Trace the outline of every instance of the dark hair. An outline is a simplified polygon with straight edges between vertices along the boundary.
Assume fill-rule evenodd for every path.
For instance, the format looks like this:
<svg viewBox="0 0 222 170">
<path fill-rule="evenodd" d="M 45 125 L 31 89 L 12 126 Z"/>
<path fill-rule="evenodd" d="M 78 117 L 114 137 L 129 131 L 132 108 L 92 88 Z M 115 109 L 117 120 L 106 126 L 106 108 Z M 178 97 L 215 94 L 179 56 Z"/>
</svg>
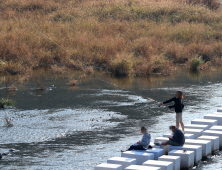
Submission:
<svg viewBox="0 0 222 170">
<path fill-rule="evenodd" d="M 145 127 L 141 127 L 141 131 L 147 131 L 147 129 Z"/>
<path fill-rule="evenodd" d="M 173 125 L 169 126 L 169 128 L 170 130 L 175 129 L 176 129 L 176 126 Z"/>
<path fill-rule="evenodd" d="M 177 93 L 179 98 L 182 100 L 183 99 L 183 95 L 182 91 L 178 91 L 175 93 Z"/>
</svg>

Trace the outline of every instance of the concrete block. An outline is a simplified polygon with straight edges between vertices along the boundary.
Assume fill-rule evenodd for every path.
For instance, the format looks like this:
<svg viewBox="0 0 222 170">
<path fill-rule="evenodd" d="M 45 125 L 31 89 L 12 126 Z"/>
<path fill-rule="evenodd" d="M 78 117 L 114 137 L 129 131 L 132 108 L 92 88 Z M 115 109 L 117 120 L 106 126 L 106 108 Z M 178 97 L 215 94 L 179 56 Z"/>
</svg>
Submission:
<svg viewBox="0 0 222 170">
<path fill-rule="evenodd" d="M 192 145 L 201 145 L 202 147 L 202 156 L 204 157 L 210 155 L 212 153 L 211 148 L 211 141 L 202 140 L 190 139 L 186 139 L 185 142 L 185 144 Z"/>
<path fill-rule="evenodd" d="M 222 114 L 222 112 L 213 112 L 213 114 Z"/>
<path fill-rule="evenodd" d="M 194 139 L 194 134 L 191 134 L 187 133 L 183 136 L 185 136 L 185 139 Z M 174 135 L 171 133 L 166 133 L 168 134 L 164 134 L 163 137 L 172 137 Z"/>
<path fill-rule="evenodd" d="M 217 125 L 222 125 L 222 114 L 208 114 L 204 116 L 204 119 L 210 119 L 217 120 Z"/>
<path fill-rule="evenodd" d="M 180 158 L 180 168 L 183 169 L 187 169 L 191 168 L 194 164 L 194 151 L 189 151 L 188 149 L 185 153 L 183 150 L 173 150 L 169 152 L 168 155 L 173 156 L 179 156 Z"/>
<path fill-rule="evenodd" d="M 153 143 L 154 142 L 150 142 L 150 144 L 153 148 L 162 149 L 164 150 L 164 155 L 167 155 L 168 153 L 168 145 L 164 145 L 158 146 Z"/>
<path fill-rule="evenodd" d="M 157 160 L 162 161 L 166 161 L 174 163 L 173 164 L 173 170 L 180 170 L 180 156 L 172 156 L 168 155 L 164 155 L 158 158 L 160 159 Z"/>
<path fill-rule="evenodd" d="M 195 139 L 194 134 L 191 134 L 187 133 L 183 136 L 185 136 L 185 139 L 194 139 L 194 137 Z"/>
<path fill-rule="evenodd" d="M 165 142 L 169 140 L 169 138 L 167 137 L 158 137 L 154 139 L 154 142 L 157 143 Z"/>
<path fill-rule="evenodd" d="M 122 165 L 118 164 L 111 164 L 104 163 L 100 164 L 94 167 L 94 170 L 122 170 Z"/>
<path fill-rule="evenodd" d="M 218 112 L 222 112 L 222 108 L 218 108 L 217 111 Z"/>
<path fill-rule="evenodd" d="M 143 166 L 148 166 L 161 167 L 161 170 L 173 170 L 173 163 L 172 162 L 162 161 L 153 160 L 149 160 L 145 162 L 144 161 Z"/>
<path fill-rule="evenodd" d="M 202 137 L 198 137 L 197 140 L 202 140 L 211 141 L 211 150 L 212 152 L 218 150 L 219 150 L 219 136 L 200 136 Z"/>
<path fill-rule="evenodd" d="M 121 157 L 133 158 L 137 160 L 136 161 L 137 165 L 143 165 L 141 164 L 148 160 L 153 160 L 154 158 L 154 154 L 152 153 L 148 153 L 144 151 L 125 151 L 127 152 L 123 152 L 121 153 Z"/>
<path fill-rule="evenodd" d="M 120 157 L 114 157 L 109 159 L 108 158 L 107 163 L 114 164 L 118 164 L 122 165 L 122 170 L 123 170 L 127 167 L 131 165 L 136 165 L 136 159 L 132 158 Z"/>
<path fill-rule="evenodd" d="M 196 120 L 192 120 L 191 123 L 192 124 L 198 124 L 205 125 L 209 125 L 209 128 L 215 125 L 217 125 L 217 120 L 203 119 L 194 119 Z"/>
<path fill-rule="evenodd" d="M 161 170 L 161 167 L 146 166 L 137 165 L 132 165 L 128 167 L 124 170 Z"/>
<path fill-rule="evenodd" d="M 200 162 L 200 161 L 202 158 L 202 146 L 200 145 L 188 145 L 186 144 L 182 146 L 169 146 L 168 149 L 168 153 L 173 150 L 183 150 L 190 151 L 194 151 L 194 162 L 196 163 Z"/>
<path fill-rule="evenodd" d="M 188 124 L 184 126 L 185 128 L 196 129 L 208 130 L 209 129 L 209 125 L 205 125 L 195 124 Z"/>
<path fill-rule="evenodd" d="M 158 158 L 163 155 L 164 155 L 164 149 L 152 148 L 153 149 L 148 149 L 147 148 L 146 153 L 150 153 L 154 154 L 154 160 L 158 160 Z"/>
<path fill-rule="evenodd" d="M 196 139 L 200 136 L 201 136 L 204 130 L 200 129 L 193 129 L 185 128 L 184 131 L 186 135 L 186 133 L 193 134 L 195 139 Z"/>
<path fill-rule="evenodd" d="M 211 130 L 222 131 L 222 126 L 213 126 L 208 130 Z"/>
<path fill-rule="evenodd" d="M 173 136 L 173 133 L 167 133 L 163 135 L 163 137 L 167 137 L 168 138 Z"/>
<path fill-rule="evenodd" d="M 203 135 L 208 136 L 218 136 L 219 138 L 219 147 L 222 147 L 222 132 L 221 131 L 207 130 L 203 132 Z"/>
</svg>

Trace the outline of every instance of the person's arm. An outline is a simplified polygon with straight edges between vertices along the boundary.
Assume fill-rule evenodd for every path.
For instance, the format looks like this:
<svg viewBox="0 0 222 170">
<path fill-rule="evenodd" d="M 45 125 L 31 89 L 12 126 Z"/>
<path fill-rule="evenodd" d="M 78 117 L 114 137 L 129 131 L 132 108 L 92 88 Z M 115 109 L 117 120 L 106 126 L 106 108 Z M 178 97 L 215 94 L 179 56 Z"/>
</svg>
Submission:
<svg viewBox="0 0 222 170">
<path fill-rule="evenodd" d="M 175 101 L 175 97 L 172 98 L 168 100 L 163 102 L 163 104 L 169 103 L 173 101 Z"/>
</svg>

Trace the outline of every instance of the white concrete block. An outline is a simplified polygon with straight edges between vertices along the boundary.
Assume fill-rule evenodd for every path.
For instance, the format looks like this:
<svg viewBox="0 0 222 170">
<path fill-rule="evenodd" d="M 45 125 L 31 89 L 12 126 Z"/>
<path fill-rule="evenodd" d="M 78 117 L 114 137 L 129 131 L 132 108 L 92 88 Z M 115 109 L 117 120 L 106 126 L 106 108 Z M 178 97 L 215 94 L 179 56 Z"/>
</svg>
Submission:
<svg viewBox="0 0 222 170">
<path fill-rule="evenodd" d="M 196 129 L 208 130 L 209 129 L 209 125 L 205 125 L 195 124 L 188 124 L 184 126 L 185 128 Z"/>
<path fill-rule="evenodd" d="M 210 119 L 217 120 L 217 125 L 222 125 L 222 114 L 208 114 L 204 116 L 204 119 Z"/>
<path fill-rule="evenodd" d="M 166 142 L 170 139 L 167 137 L 158 137 L 154 139 L 155 144 L 156 143 Z"/>
<path fill-rule="evenodd" d="M 100 164 L 94 167 L 94 170 L 122 170 L 122 165 L 116 164 L 111 164 L 104 163 Z"/>
<path fill-rule="evenodd" d="M 218 136 L 219 138 L 219 147 L 222 147 L 222 132 L 221 131 L 207 130 L 203 132 L 203 135 L 208 136 Z"/>
<path fill-rule="evenodd" d="M 217 120 L 203 119 L 194 119 L 196 120 L 192 120 L 191 123 L 192 124 L 198 124 L 205 125 L 209 125 L 209 128 L 215 125 L 217 125 Z"/>
<path fill-rule="evenodd" d="M 185 142 L 185 144 L 192 145 L 201 145 L 202 147 L 202 156 L 204 157 L 210 155 L 212 153 L 211 148 L 211 141 L 200 140 L 192 139 L 186 139 Z"/>
<path fill-rule="evenodd" d="M 128 167 L 124 170 L 161 170 L 161 167 L 146 166 L 137 165 L 132 165 Z"/>
<path fill-rule="evenodd" d="M 169 146 L 168 149 L 168 153 L 173 150 L 181 150 L 194 151 L 194 162 L 197 163 L 202 159 L 202 146 L 200 145 L 188 145 L 186 144 L 182 146 Z"/>
<path fill-rule="evenodd" d="M 153 148 L 162 149 L 164 150 L 164 155 L 167 155 L 168 153 L 168 145 L 162 145 L 160 146 L 156 145 L 152 142 L 150 142 L 150 144 Z"/>
<path fill-rule="evenodd" d="M 164 155 L 158 158 L 160 159 L 157 160 L 162 161 L 168 161 L 173 163 L 173 170 L 180 170 L 180 156 L 172 156 L 168 155 Z"/>
<path fill-rule="evenodd" d="M 173 150 L 169 152 L 168 155 L 173 156 L 180 156 L 180 168 L 183 169 L 188 169 L 194 165 L 194 151 L 188 151 L 188 149 L 185 153 L 183 150 Z"/>
<path fill-rule="evenodd" d="M 153 160 L 154 158 L 154 154 L 152 153 L 148 153 L 144 151 L 125 151 L 127 152 L 122 152 L 121 155 L 121 157 L 133 158 L 136 159 L 137 165 L 143 165 L 141 164 L 148 160 Z"/>
<path fill-rule="evenodd" d="M 213 114 L 222 114 L 222 112 L 213 112 Z"/>
<path fill-rule="evenodd" d="M 123 170 L 127 167 L 131 165 L 136 165 L 136 159 L 132 158 L 120 157 L 114 157 L 109 159 L 108 158 L 107 163 L 114 164 L 118 164 L 122 165 L 122 170 Z"/>
<path fill-rule="evenodd" d="M 198 137 L 197 140 L 202 140 L 211 141 L 211 148 L 212 152 L 218 150 L 219 150 L 219 136 L 200 136 L 202 137 Z"/>
<path fill-rule="evenodd" d="M 172 162 L 162 161 L 153 160 L 149 160 L 145 162 L 144 161 L 143 166 L 148 166 L 161 167 L 161 170 L 173 170 L 173 163 Z"/>
<path fill-rule="evenodd" d="M 184 131 L 186 135 L 186 133 L 193 134 L 195 139 L 196 139 L 200 136 L 201 136 L 204 130 L 200 129 L 193 129 L 185 128 Z"/>
<path fill-rule="evenodd" d="M 218 112 L 222 112 L 222 108 L 218 108 L 217 111 Z"/>
<path fill-rule="evenodd" d="M 222 131 L 222 126 L 213 126 L 208 130 L 211 130 Z"/>
<path fill-rule="evenodd" d="M 173 133 L 167 133 L 163 135 L 163 137 L 167 137 L 168 138 L 173 136 Z"/>
<path fill-rule="evenodd" d="M 185 133 L 187 134 L 183 135 L 185 136 L 185 139 L 194 139 L 194 134 Z M 164 137 L 172 137 L 174 135 L 171 133 L 167 133 L 162 136 Z"/>
<path fill-rule="evenodd" d="M 158 160 L 159 157 L 163 155 L 164 155 L 164 149 L 153 148 L 151 149 L 147 149 L 146 151 L 147 153 L 151 153 L 154 154 L 154 160 Z"/>
<path fill-rule="evenodd" d="M 187 133 L 183 136 L 185 136 L 185 139 L 194 139 L 195 138 L 194 134 L 191 134 Z"/>
</svg>

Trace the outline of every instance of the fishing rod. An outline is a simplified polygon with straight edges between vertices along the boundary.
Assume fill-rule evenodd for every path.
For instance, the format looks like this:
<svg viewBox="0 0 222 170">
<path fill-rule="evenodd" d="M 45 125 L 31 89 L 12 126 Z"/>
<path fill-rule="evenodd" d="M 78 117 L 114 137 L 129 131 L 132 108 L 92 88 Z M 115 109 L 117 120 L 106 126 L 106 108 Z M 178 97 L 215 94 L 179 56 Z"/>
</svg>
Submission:
<svg viewBox="0 0 222 170">
<path fill-rule="evenodd" d="M 40 34 L 40 35 L 49 40 L 62 49 L 67 53 L 70 55 L 72 55 L 71 53 L 55 41 L 50 38 L 44 34 L 40 31 L 35 28 L 26 22 L 20 19 L 19 19 L 13 15 L 7 12 L 1 8 L 0 7 L 0 11 L 7 14 L 18 21 L 19 23 L 19 21 L 26 25 L 30 28 L 34 30 Z M 157 103 L 159 108 L 160 106 L 159 102 L 151 98 L 142 96 L 140 93 L 140 95 L 135 92 L 136 91 L 132 91 L 116 84 L 109 81 L 107 81 L 98 76 L 97 74 L 92 71 L 93 70 L 88 69 L 95 77 L 101 81 L 119 88 L 120 89 L 128 91 L 133 93 L 139 96 L 141 96 L 152 101 Z M 77 60 L 81 66 L 81 68 L 84 68 L 84 66 L 82 62 L 77 58 Z"/>
</svg>

